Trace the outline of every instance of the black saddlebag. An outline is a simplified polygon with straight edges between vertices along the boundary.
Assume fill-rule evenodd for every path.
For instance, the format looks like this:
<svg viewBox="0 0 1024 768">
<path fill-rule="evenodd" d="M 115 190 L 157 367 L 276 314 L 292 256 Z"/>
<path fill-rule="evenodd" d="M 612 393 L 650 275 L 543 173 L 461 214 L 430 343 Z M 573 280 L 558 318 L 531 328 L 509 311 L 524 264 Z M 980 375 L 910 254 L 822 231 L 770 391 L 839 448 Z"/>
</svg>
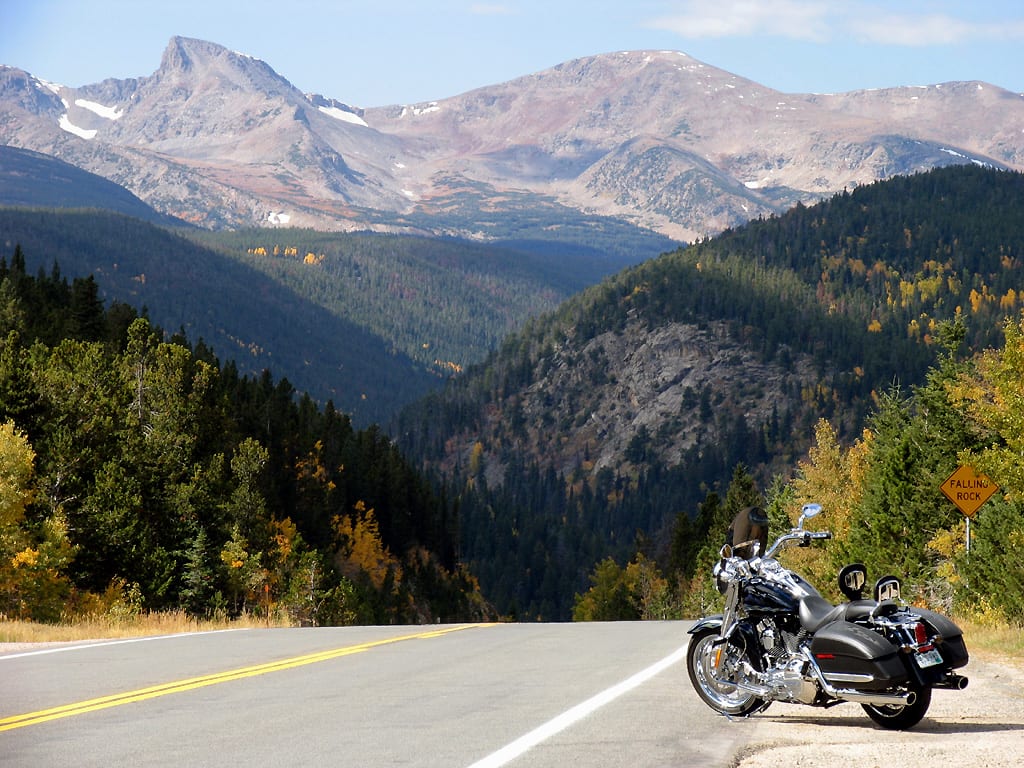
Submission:
<svg viewBox="0 0 1024 768">
<path fill-rule="evenodd" d="M 924 622 L 931 630 L 933 634 L 941 635 L 943 641 L 936 645 L 945 662 L 953 669 L 965 666 L 968 662 L 969 656 L 961 630 L 953 621 L 941 614 L 926 609 L 912 608 L 911 612 L 920 615 Z"/>
<path fill-rule="evenodd" d="M 812 639 L 811 651 L 826 680 L 836 688 L 851 688 L 861 690 L 884 690 L 907 679 L 906 667 L 895 646 L 882 636 L 868 629 L 846 621 L 836 621 L 820 629 Z"/>
</svg>

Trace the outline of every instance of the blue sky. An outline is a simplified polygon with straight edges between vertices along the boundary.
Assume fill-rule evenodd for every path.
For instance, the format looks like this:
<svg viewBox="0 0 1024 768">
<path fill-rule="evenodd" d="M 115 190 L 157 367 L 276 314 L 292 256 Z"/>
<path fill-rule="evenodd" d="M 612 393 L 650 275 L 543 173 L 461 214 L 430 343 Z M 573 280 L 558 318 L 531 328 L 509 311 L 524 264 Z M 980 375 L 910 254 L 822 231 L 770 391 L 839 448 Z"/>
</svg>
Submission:
<svg viewBox="0 0 1024 768">
<path fill-rule="evenodd" d="M 725 0 L 446 0 L 245 0 L 0 0 L 0 63 L 20 67 L 41 78 L 70 86 L 153 74 L 172 35 L 202 38 L 262 59 L 299 88 L 365 107 L 438 99 L 536 72 L 577 57 L 623 50 L 680 50 L 706 63 L 785 92 L 834 92 L 899 85 L 924 85 L 956 80 L 981 80 L 1024 94 L 1024 4 L 1017 0 Z"/>
</svg>

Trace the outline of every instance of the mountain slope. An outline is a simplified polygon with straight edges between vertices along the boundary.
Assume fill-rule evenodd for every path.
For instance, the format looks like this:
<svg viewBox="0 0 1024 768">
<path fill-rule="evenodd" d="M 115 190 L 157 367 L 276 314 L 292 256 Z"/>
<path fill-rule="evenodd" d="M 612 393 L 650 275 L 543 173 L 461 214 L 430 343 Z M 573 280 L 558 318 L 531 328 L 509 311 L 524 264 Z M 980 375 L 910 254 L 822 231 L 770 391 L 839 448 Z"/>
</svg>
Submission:
<svg viewBox="0 0 1024 768">
<path fill-rule="evenodd" d="M 783 94 L 676 52 L 645 51 L 602 54 L 428 104 L 359 109 L 320 95 L 301 93 L 265 63 L 208 42 L 178 37 L 171 39 L 157 71 L 149 76 L 72 88 L 51 84 L 13 67 L 0 68 L 0 142 L 51 154 L 123 185 L 159 210 L 209 228 L 286 224 L 326 229 L 418 232 L 502 239 L 510 222 L 518 220 L 521 236 L 543 240 L 570 221 L 600 229 L 602 215 L 656 230 L 678 240 L 693 240 L 757 217 L 893 175 L 968 161 L 1021 170 L 1024 153 L 1024 97 L 979 82 L 829 95 Z"/>
<path fill-rule="evenodd" d="M 236 232 L 194 233 L 190 236 L 258 270 L 345 320 L 368 329 L 398 351 L 445 376 L 485 357 L 505 336 L 519 328 L 528 317 L 551 310 L 566 298 L 614 271 L 607 260 L 585 249 L 560 249 L 557 253 L 535 254 L 523 249 L 449 239 L 365 233 L 328 233 L 290 228 L 248 229 Z"/>
<path fill-rule="evenodd" d="M 95 276 L 105 299 L 114 299 L 146 311 L 153 322 L 172 333 L 182 329 L 192 343 L 202 340 L 224 361 L 233 361 L 241 373 L 259 377 L 265 369 L 324 402 L 332 398 L 337 409 L 352 414 L 354 423 L 365 424 L 387 420 L 396 408 L 435 387 L 437 378 L 364 328 L 343 319 L 253 269 L 169 231 L 125 216 L 95 211 L 54 212 L 0 209 L 0 243 L 8 260 L 16 244 L 23 248 L 27 273 L 48 272 L 56 265 L 65 276 Z"/>
<path fill-rule="evenodd" d="M 878 392 L 919 383 L 935 355 L 942 322 L 961 315 L 967 319 L 969 352 L 999 343 L 1003 319 L 1024 308 L 1024 175 L 963 165 L 879 183 L 743 227 L 634 267 L 582 293 L 512 338 L 485 363 L 403 415 L 398 433 L 406 451 L 445 471 L 462 498 L 465 555 L 500 610 L 566 618 L 571 594 L 587 589 L 586 575 L 605 556 L 628 557 L 640 531 L 655 556 L 668 548 L 668 530 L 677 514 L 693 515 L 708 491 L 723 491 L 737 463 L 746 464 L 764 484 L 777 472 L 786 474 L 809 445 L 816 419 L 829 418 L 844 437 L 856 436 Z M 502 576 L 530 564 L 535 572 L 512 583 Z"/>
<path fill-rule="evenodd" d="M 461 411 L 475 407 L 473 415 L 446 424 L 465 437 L 453 443 L 451 433 L 422 445 L 458 446 L 462 464 L 478 440 L 497 457 L 504 446 L 517 445 L 545 464 L 567 473 L 581 467 L 581 446 L 589 444 L 591 468 L 611 467 L 621 472 L 626 447 L 642 427 L 653 433 L 666 424 L 675 425 L 656 442 L 658 459 L 671 466 L 688 447 L 712 441 L 701 421 L 678 422 L 677 408 L 707 385 L 713 389 L 719 417 L 725 401 L 753 424 L 764 422 L 772 410 L 823 416 L 822 407 L 848 420 L 862 403 L 894 381 L 915 383 L 930 364 L 937 323 L 960 314 L 970 317 L 968 342 L 973 350 L 999 343 L 1002 319 L 1024 305 L 1024 174 L 961 166 L 878 183 L 809 208 L 798 207 L 780 217 L 757 222 L 631 268 L 574 297 L 555 312 L 534 320 L 489 360 L 449 387 L 446 397 Z M 544 423 L 563 425 L 554 434 Z M 520 431 L 515 440 L 509 432 L 516 423 Z"/>
<path fill-rule="evenodd" d="M 181 226 L 181 222 L 157 212 L 122 187 L 48 155 L 7 146 L 0 146 L 0 207 L 95 208 L 117 212 L 156 224 Z"/>
<path fill-rule="evenodd" d="M 627 253 L 611 254 L 583 244 L 510 241 L 503 245 L 411 236 L 326 232 L 285 228 L 212 233 L 197 229 L 166 231 L 129 218 L 98 211 L 13 210 L 0 207 L 0 244 L 7 258 L 20 243 L 31 271 L 58 266 L 66 276 L 97 276 L 107 298 L 148 310 L 151 317 L 170 332 L 184 329 L 191 341 L 205 340 L 222 359 L 236 361 L 243 372 L 258 374 L 265 367 L 322 402 L 331 399 L 358 424 L 388 423 L 398 410 L 467 365 L 478 362 L 529 317 L 552 309 L 572 294 L 616 271 Z M 61 192 L 102 205 L 105 187 L 127 193 L 82 172 L 41 155 L 43 167 L 58 165 L 62 170 Z M 671 241 L 621 232 L 619 242 L 634 247 L 632 258 L 655 254 L 654 245 Z"/>
</svg>

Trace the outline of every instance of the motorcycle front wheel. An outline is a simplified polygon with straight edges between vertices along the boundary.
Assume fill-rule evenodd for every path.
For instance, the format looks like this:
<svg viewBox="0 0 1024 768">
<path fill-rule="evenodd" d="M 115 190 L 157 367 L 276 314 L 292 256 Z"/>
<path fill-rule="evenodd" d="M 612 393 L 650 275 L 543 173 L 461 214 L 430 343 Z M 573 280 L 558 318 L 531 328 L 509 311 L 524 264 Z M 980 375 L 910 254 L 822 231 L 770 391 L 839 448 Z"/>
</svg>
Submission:
<svg viewBox="0 0 1024 768">
<path fill-rule="evenodd" d="M 692 685 L 700 698 L 712 709 L 730 716 L 746 716 L 767 707 L 767 702 L 751 693 L 740 689 L 734 684 L 728 681 L 741 662 L 750 663 L 747 652 L 730 643 L 716 644 L 719 637 L 717 630 L 706 629 L 691 636 L 687 656 L 687 668 Z"/>
<path fill-rule="evenodd" d="M 889 730 L 906 730 L 917 724 L 925 715 L 930 705 L 931 697 L 931 687 L 926 687 L 915 690 L 916 695 L 913 703 L 906 706 L 895 706 L 862 704 L 863 709 L 874 722 L 883 728 Z"/>
</svg>

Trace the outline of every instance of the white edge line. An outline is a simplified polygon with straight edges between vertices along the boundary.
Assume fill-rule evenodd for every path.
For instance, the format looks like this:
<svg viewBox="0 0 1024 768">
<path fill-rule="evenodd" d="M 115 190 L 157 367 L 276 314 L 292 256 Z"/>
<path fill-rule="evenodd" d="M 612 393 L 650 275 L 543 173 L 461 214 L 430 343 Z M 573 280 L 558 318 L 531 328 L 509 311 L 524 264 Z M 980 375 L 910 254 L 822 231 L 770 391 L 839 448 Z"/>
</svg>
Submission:
<svg viewBox="0 0 1024 768">
<path fill-rule="evenodd" d="M 238 628 L 234 629 L 214 630 L 194 632 L 186 632 L 167 635 L 138 637 L 98 642 L 78 644 L 18 653 L 4 654 L 0 653 L 0 662 L 11 659 L 66 652 L 98 647 L 177 638 L 229 632 L 244 631 L 249 628 Z"/>
<path fill-rule="evenodd" d="M 500 768 L 528 751 L 538 744 L 566 729 L 598 709 L 647 681 L 684 658 L 687 650 L 684 646 L 668 656 L 625 680 L 597 694 L 566 711 L 493 753 L 472 764 L 469 768 Z"/>
</svg>

